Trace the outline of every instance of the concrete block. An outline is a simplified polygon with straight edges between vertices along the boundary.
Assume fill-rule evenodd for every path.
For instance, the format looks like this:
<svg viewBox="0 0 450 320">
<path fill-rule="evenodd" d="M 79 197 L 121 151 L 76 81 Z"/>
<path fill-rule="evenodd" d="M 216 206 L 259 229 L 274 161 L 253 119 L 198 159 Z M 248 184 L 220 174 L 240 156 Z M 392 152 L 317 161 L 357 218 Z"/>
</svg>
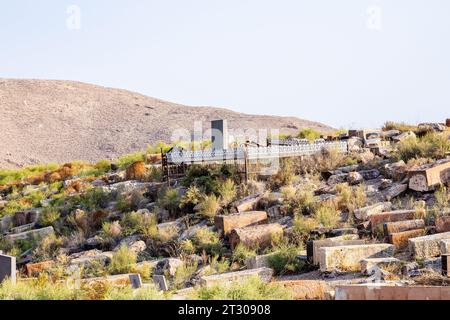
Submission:
<svg viewBox="0 0 450 320">
<path fill-rule="evenodd" d="M 277 253 L 271 253 L 269 254 L 263 255 L 259 255 L 247 258 L 245 263 L 248 270 L 249 269 L 255 269 L 262 268 L 266 267 L 266 268 L 270 267 L 270 263 L 269 262 L 271 257 L 272 257 Z"/>
<path fill-rule="evenodd" d="M 412 256 L 416 259 L 423 259 L 437 257 L 441 255 L 440 246 L 440 242 L 443 240 L 450 239 L 450 232 L 442 233 L 420 237 L 409 239 L 409 249 Z"/>
<path fill-rule="evenodd" d="M 361 271 L 361 260 L 369 258 L 391 257 L 394 253 L 394 246 L 389 244 L 368 244 L 366 245 L 340 246 L 334 247 L 323 247 L 319 249 L 319 258 L 320 270 L 323 272 L 332 272 L 333 270 L 348 271 L 350 272 Z"/>
</svg>

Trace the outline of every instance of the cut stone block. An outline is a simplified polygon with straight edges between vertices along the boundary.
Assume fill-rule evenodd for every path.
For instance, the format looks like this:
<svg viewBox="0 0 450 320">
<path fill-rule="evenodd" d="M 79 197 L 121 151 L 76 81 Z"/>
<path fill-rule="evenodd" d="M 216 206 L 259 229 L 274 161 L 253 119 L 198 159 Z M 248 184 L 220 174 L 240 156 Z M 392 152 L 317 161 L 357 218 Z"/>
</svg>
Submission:
<svg viewBox="0 0 450 320">
<path fill-rule="evenodd" d="M 155 284 L 157 287 L 158 288 L 163 291 L 168 291 L 169 289 L 169 287 L 165 276 L 163 275 L 154 275 L 153 278 L 153 280 Z"/>
<path fill-rule="evenodd" d="M 411 230 L 395 233 L 390 234 L 389 237 L 389 243 L 393 244 L 396 248 L 397 249 L 403 249 L 408 247 L 408 243 L 409 239 L 418 237 L 426 235 L 426 233 L 425 229 L 414 229 L 416 230 Z"/>
<path fill-rule="evenodd" d="M 1 284 L 4 280 L 9 279 L 12 283 L 16 284 L 16 258 L 11 256 L 0 254 L 0 282 Z"/>
<path fill-rule="evenodd" d="M 425 165 L 413 170 L 410 170 L 408 174 L 410 178 L 409 183 L 409 188 L 415 191 L 422 192 L 427 192 L 433 190 L 437 186 L 449 181 L 450 175 L 450 160 L 442 160 L 430 165 L 430 164 Z"/>
<path fill-rule="evenodd" d="M 353 240 L 342 240 L 343 237 L 338 237 L 338 239 L 330 238 L 322 240 L 318 240 L 310 241 L 307 246 L 307 251 L 308 261 L 314 265 L 318 265 L 320 261 L 319 260 L 319 249 L 325 247 L 347 246 L 354 245 L 361 245 L 366 243 L 366 241 L 357 239 Z"/>
<path fill-rule="evenodd" d="M 123 287 L 130 286 L 135 289 L 142 287 L 142 283 L 141 278 L 139 274 L 121 274 L 123 275 L 118 275 L 103 277 L 85 279 L 81 280 L 82 283 L 91 286 L 100 283 L 108 284 L 119 287 Z"/>
<path fill-rule="evenodd" d="M 267 222 L 268 216 L 266 212 L 262 211 L 250 211 L 252 212 L 247 212 L 225 216 L 226 215 L 220 215 L 215 217 L 215 226 L 223 235 L 228 236 L 233 229 L 246 227 Z"/>
<path fill-rule="evenodd" d="M 393 233 L 397 233 L 416 229 L 421 229 L 425 228 L 425 221 L 422 219 L 417 219 L 415 220 L 408 220 L 404 221 L 390 222 L 384 223 L 384 232 L 385 236 L 388 236 Z"/>
<path fill-rule="evenodd" d="M 269 262 L 271 257 L 272 257 L 277 253 L 271 253 L 269 254 L 263 255 L 259 255 L 247 258 L 245 263 L 248 270 L 249 269 L 256 269 L 266 267 L 270 267 L 270 263 Z"/>
<path fill-rule="evenodd" d="M 274 283 L 282 285 L 285 288 L 289 290 L 292 294 L 294 300 L 326 300 L 330 298 L 327 292 L 328 288 L 326 282 L 321 280 L 289 280 L 285 281 L 277 281 Z"/>
<path fill-rule="evenodd" d="M 408 189 L 408 185 L 406 184 L 395 184 L 393 185 L 385 191 L 385 197 L 386 201 L 390 201 L 395 198 L 399 196 L 403 193 Z"/>
<path fill-rule="evenodd" d="M 0 234 L 2 234 L 10 230 L 14 225 L 14 223 L 13 216 L 7 216 L 0 219 Z"/>
<path fill-rule="evenodd" d="M 450 254 L 450 239 L 445 239 L 441 241 L 440 242 L 440 248 L 441 254 Z"/>
<path fill-rule="evenodd" d="M 10 232 L 15 234 L 20 233 L 21 233 L 32 230 L 35 227 L 36 223 L 30 223 L 32 224 L 27 224 L 22 226 L 11 228 Z"/>
<path fill-rule="evenodd" d="M 249 248 L 253 248 L 264 249 L 270 246 L 274 236 L 282 236 L 284 232 L 283 227 L 279 224 L 275 223 L 273 224 L 261 225 L 235 229 L 230 233 L 229 237 L 230 245 L 233 250 L 235 249 L 237 245 L 242 244 Z"/>
<path fill-rule="evenodd" d="M 400 260 L 393 257 L 388 257 L 384 258 L 373 258 L 363 259 L 361 262 L 361 272 L 366 275 L 372 275 L 377 269 L 385 267 L 396 266 L 400 266 L 401 262 Z"/>
<path fill-rule="evenodd" d="M 450 232 L 442 233 L 420 237 L 409 239 L 409 249 L 412 256 L 416 259 L 423 259 L 437 257 L 441 255 L 440 248 L 440 244 L 441 240 L 450 239 Z"/>
<path fill-rule="evenodd" d="M 200 280 L 200 285 L 208 287 L 214 286 L 219 285 L 217 286 L 222 286 L 227 285 L 238 282 L 243 282 L 257 275 L 263 282 L 267 283 L 271 281 L 273 274 L 273 270 L 269 268 L 260 268 L 258 269 L 253 269 L 227 273 L 202 277 Z"/>
<path fill-rule="evenodd" d="M 389 244 L 368 244 L 366 245 L 340 246 L 334 247 L 323 247 L 319 249 L 319 258 L 320 270 L 323 272 L 332 272 L 333 270 L 348 271 L 361 271 L 361 260 L 369 258 L 391 257 L 394 253 L 394 246 Z"/>
<path fill-rule="evenodd" d="M 436 218 L 436 223 L 435 221 L 436 227 L 436 231 L 440 233 L 449 232 L 450 230 L 450 216 L 440 216 Z"/>
<path fill-rule="evenodd" d="M 388 202 L 381 202 L 376 204 L 358 209 L 357 208 L 354 212 L 355 217 L 359 220 L 363 221 L 368 219 L 368 217 L 372 215 L 377 214 L 391 210 L 392 206 L 392 203 Z"/>
<path fill-rule="evenodd" d="M 9 234 L 4 238 L 8 241 L 14 242 L 18 240 L 23 240 L 40 238 L 41 239 L 51 234 L 54 234 L 54 230 L 52 226 L 44 228 L 28 231 L 16 234 Z"/>
<path fill-rule="evenodd" d="M 383 232 L 383 224 L 386 223 L 391 222 L 395 222 L 407 220 L 412 220 L 415 218 L 416 212 L 415 210 L 397 210 L 399 211 L 386 212 L 378 214 L 373 215 L 369 217 L 372 232 L 373 232 L 378 229 L 376 228 L 381 228 L 381 232 Z"/>
<path fill-rule="evenodd" d="M 375 283 L 373 284 L 347 285 L 337 285 L 336 290 L 335 299 L 338 300 L 450 300 L 450 286 L 399 286 L 387 284 Z"/>
<path fill-rule="evenodd" d="M 80 255 L 80 254 L 75 255 L 78 257 L 72 259 L 70 262 L 71 265 L 82 266 L 88 268 L 96 265 L 97 264 L 104 266 L 108 264 L 112 259 L 114 253 L 112 252 L 97 252 L 97 250 L 93 250 L 91 251 L 85 252 Z"/>
<path fill-rule="evenodd" d="M 252 211 L 255 210 L 257 205 L 259 201 L 262 197 L 262 195 L 258 194 L 257 195 L 253 195 L 242 199 L 233 203 L 233 207 L 240 213 L 248 211 Z"/>
<path fill-rule="evenodd" d="M 442 274 L 445 276 L 450 277 L 450 254 L 446 254 L 442 255 Z"/>
</svg>

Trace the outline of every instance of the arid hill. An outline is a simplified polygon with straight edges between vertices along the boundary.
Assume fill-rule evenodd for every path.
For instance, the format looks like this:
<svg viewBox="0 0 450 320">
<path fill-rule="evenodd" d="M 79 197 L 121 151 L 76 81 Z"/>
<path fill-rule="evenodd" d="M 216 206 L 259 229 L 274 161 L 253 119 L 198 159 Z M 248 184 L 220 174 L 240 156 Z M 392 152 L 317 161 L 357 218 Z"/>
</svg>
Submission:
<svg viewBox="0 0 450 320">
<path fill-rule="evenodd" d="M 168 102 L 124 90 L 108 88 L 78 82 L 64 81 L 0 79 L 0 168 L 13 168 L 31 164 L 77 160 L 95 161 L 103 158 L 112 159 L 118 156 L 144 149 L 147 145 L 160 140 L 169 141 L 175 128 L 184 128 L 192 130 L 194 121 L 205 121 L 205 127 L 211 119 L 228 119 L 230 128 L 278 128 L 283 133 L 295 133 L 304 128 L 311 128 L 325 132 L 331 130 L 329 126 L 292 117 L 258 116 L 243 114 L 220 108 L 208 107 L 192 107 Z"/>
</svg>

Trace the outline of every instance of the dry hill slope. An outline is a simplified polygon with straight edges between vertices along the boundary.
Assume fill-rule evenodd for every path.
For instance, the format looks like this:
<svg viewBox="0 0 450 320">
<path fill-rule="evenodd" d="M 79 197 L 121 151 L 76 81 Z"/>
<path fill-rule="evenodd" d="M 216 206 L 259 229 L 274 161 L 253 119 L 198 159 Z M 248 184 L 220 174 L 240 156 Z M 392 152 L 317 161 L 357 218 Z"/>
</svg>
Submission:
<svg viewBox="0 0 450 320">
<path fill-rule="evenodd" d="M 94 161 L 105 158 L 112 159 L 124 154 L 144 149 L 148 144 L 161 140 L 169 141 L 173 131 L 181 127 L 192 130 L 193 122 L 198 120 L 205 121 L 221 118 L 228 119 L 230 128 L 277 128 L 286 133 L 294 133 L 303 128 L 308 127 L 328 132 L 331 128 L 322 124 L 290 117 L 258 116 L 243 114 L 220 108 L 206 107 L 190 107 L 160 100 L 124 90 L 108 88 L 77 82 L 63 81 L 0 79 L 0 168 L 12 168 L 36 163 L 59 162 L 74 160 L 83 160 Z"/>
</svg>

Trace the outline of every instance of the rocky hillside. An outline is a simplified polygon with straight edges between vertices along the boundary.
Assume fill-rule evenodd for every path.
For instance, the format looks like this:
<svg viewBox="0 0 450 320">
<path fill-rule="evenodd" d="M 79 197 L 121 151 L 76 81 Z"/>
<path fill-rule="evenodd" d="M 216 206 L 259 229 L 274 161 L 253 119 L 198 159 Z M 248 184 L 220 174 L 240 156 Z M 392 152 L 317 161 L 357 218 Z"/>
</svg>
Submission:
<svg viewBox="0 0 450 320">
<path fill-rule="evenodd" d="M 173 131 L 182 125 L 191 130 L 193 121 L 208 121 L 219 118 L 228 119 L 230 128 L 279 128 L 282 133 L 296 133 L 303 128 L 311 128 L 322 131 L 328 131 L 332 129 L 322 124 L 291 117 L 257 116 L 238 113 L 226 109 L 207 107 L 191 107 L 160 100 L 124 90 L 106 88 L 88 84 L 66 81 L 22 80 L 0 79 L 0 104 L 1 112 L 0 131 L 2 135 L 0 142 L 0 168 L 12 168 L 36 163 L 63 162 L 74 160 L 94 161 L 105 158 L 110 159 L 125 154 L 145 149 L 148 144 L 161 140 L 170 140 Z"/>
</svg>

